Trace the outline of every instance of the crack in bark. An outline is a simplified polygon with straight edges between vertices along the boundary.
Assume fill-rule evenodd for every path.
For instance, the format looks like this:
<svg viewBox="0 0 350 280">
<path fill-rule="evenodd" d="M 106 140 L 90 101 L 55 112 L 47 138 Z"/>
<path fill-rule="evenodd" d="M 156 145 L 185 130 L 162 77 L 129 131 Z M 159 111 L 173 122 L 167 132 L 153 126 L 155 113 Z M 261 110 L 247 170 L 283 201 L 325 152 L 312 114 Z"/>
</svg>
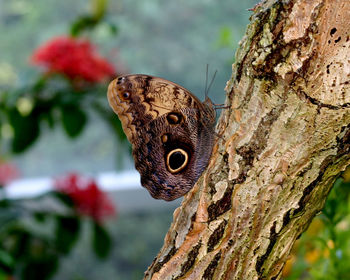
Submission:
<svg viewBox="0 0 350 280">
<path fill-rule="evenodd" d="M 303 194 L 298 203 L 299 207 L 294 211 L 293 216 L 297 216 L 300 212 L 305 210 L 305 206 L 308 201 L 309 197 L 310 194 L 316 185 L 321 181 L 324 174 L 329 165 L 333 162 L 334 162 L 334 157 L 335 156 L 331 155 L 327 157 L 326 157 L 322 163 L 319 169 L 319 173 L 316 179 L 312 182 L 303 190 Z"/>
<path fill-rule="evenodd" d="M 284 61 L 288 56 L 289 52 L 290 51 L 286 52 L 287 47 L 290 50 L 295 49 L 296 42 L 294 41 L 287 44 L 284 41 L 283 28 L 282 28 L 285 24 L 286 18 L 282 16 L 285 13 L 289 14 L 293 7 L 293 3 L 291 1 L 289 4 L 276 2 L 270 10 L 269 8 L 269 15 L 266 21 L 262 21 L 260 25 L 262 29 L 267 24 L 269 24 L 269 27 L 276 27 L 270 32 L 273 36 L 271 44 L 267 46 L 263 46 L 259 44 L 261 40 L 264 33 L 262 30 L 258 33 L 262 35 L 258 39 L 257 49 L 254 51 L 266 52 L 266 47 L 271 48 L 271 52 L 267 54 L 265 60 L 264 58 L 264 63 L 260 63 L 256 65 L 252 65 L 252 67 L 256 72 L 255 74 L 258 79 L 262 80 L 268 80 L 271 82 L 276 83 L 278 80 L 275 70 L 276 65 Z M 269 22 L 271 15 L 272 10 L 276 16 L 272 22 Z"/>
<path fill-rule="evenodd" d="M 255 26 L 257 30 L 254 30 L 254 36 L 253 33 L 251 37 L 250 44 L 251 44 L 255 42 L 259 42 L 261 38 L 262 30 L 264 26 L 262 23 L 268 21 L 270 17 L 271 13 L 271 9 L 266 10 L 266 11 L 256 14 L 256 18 L 261 22 L 261 24 Z M 255 48 L 250 47 L 250 51 L 246 52 L 242 58 L 238 60 L 236 56 L 236 61 L 242 61 L 236 63 L 236 75 L 235 79 L 237 83 L 239 83 L 244 71 L 244 69 L 247 65 L 251 65 L 250 61 L 246 61 L 251 58 L 251 51 L 255 51 Z"/>
<path fill-rule="evenodd" d="M 263 276 L 264 270 L 263 266 L 265 259 L 266 261 L 267 257 L 271 252 L 277 240 L 276 226 L 276 222 L 275 220 L 271 228 L 270 229 L 270 236 L 269 240 L 270 240 L 269 244 L 264 255 L 258 257 L 257 259 L 256 266 L 256 270 L 259 276 L 260 276 L 259 279 L 263 279 L 262 274 Z"/>
<path fill-rule="evenodd" d="M 336 140 L 338 145 L 338 154 L 339 156 L 350 153 L 350 124 L 346 125 L 348 126 L 343 126 L 341 129 L 340 135 L 344 133 L 345 131 L 345 134 L 341 137 L 338 135 Z"/>
<path fill-rule="evenodd" d="M 258 157 L 265 148 L 269 135 L 271 131 L 270 128 L 272 125 L 278 118 L 286 106 L 285 102 L 281 102 L 281 104 L 277 107 L 272 109 L 260 122 L 250 141 L 248 145 L 243 146 L 236 150 L 237 152 L 242 158 L 239 163 L 241 167 L 241 173 L 238 177 L 246 177 L 247 173 L 251 168 L 253 164 L 254 159 Z"/>
<path fill-rule="evenodd" d="M 300 95 L 314 105 L 318 106 L 320 108 L 327 108 L 331 110 L 339 110 L 347 108 L 350 108 L 350 103 L 345 103 L 341 105 L 334 105 L 323 103 L 315 98 L 312 97 L 308 95 L 304 91 L 300 90 L 300 94 L 297 95 L 301 96 Z"/>
<path fill-rule="evenodd" d="M 229 172 L 228 171 L 228 158 L 229 156 L 227 152 L 226 152 L 222 155 L 223 163 L 218 169 L 219 170 L 218 173 L 214 173 L 210 175 L 210 179 L 208 184 L 209 194 L 211 195 L 211 199 L 214 196 L 217 191 L 213 182 L 214 182 L 216 178 L 227 178 Z"/>
<path fill-rule="evenodd" d="M 168 262 L 173 255 L 177 252 L 177 249 L 174 245 L 169 252 L 164 258 L 163 260 L 158 262 L 154 265 L 153 272 L 154 273 L 158 272 L 162 267 L 164 264 Z"/>
<path fill-rule="evenodd" d="M 188 232 L 190 232 L 193 228 L 194 223 L 196 219 L 197 214 L 195 211 L 194 213 L 191 217 L 191 222 Z"/>
<path fill-rule="evenodd" d="M 183 276 L 191 269 L 194 264 L 199 252 L 200 247 L 202 246 L 202 242 L 201 241 L 189 252 L 188 257 L 186 261 L 182 266 L 181 268 L 181 272 L 174 280 L 180 279 Z"/>
<path fill-rule="evenodd" d="M 231 209 L 231 198 L 233 189 L 235 184 L 244 182 L 248 171 L 249 171 L 253 164 L 254 159 L 259 156 L 264 149 L 266 145 L 272 124 L 277 120 L 281 113 L 284 109 L 286 105 L 283 101 L 279 106 L 272 109 L 260 122 L 249 144 L 237 149 L 237 154 L 243 157 L 240 161 L 241 171 L 237 179 L 232 181 L 233 186 L 228 188 L 222 198 L 218 201 L 208 206 L 208 217 L 209 221 L 213 220 L 227 211 Z"/>
<path fill-rule="evenodd" d="M 225 221 L 224 219 L 223 222 L 217 227 L 209 238 L 207 248 L 207 253 L 208 253 L 214 250 L 214 248 L 220 241 L 224 235 L 225 230 L 227 223 L 226 219 Z"/>
<path fill-rule="evenodd" d="M 216 269 L 219 261 L 221 257 L 221 251 L 219 251 L 214 257 L 213 259 L 205 270 L 203 276 L 202 275 L 202 280 L 212 280 Z"/>
<path fill-rule="evenodd" d="M 212 180 L 208 183 L 209 193 L 211 197 L 213 197 L 217 191 L 215 187 L 215 185 L 212 181 Z"/>
<path fill-rule="evenodd" d="M 324 174 L 327 168 L 333 163 L 335 159 L 341 157 L 341 156 L 349 153 L 350 151 L 350 124 L 345 127 L 342 128 L 340 134 L 341 134 L 346 130 L 344 137 L 338 138 L 340 136 L 337 136 L 338 150 L 338 151 L 337 155 L 330 155 L 324 159 L 319 169 L 319 174 L 315 180 L 311 183 L 304 189 L 303 194 L 300 200 L 299 201 L 299 207 L 294 211 L 293 216 L 297 215 L 299 212 L 303 210 L 308 200 L 308 197 L 311 192 L 317 184 L 321 181 Z"/>
<path fill-rule="evenodd" d="M 219 216 L 231 209 L 231 202 L 233 189 L 233 185 L 232 187 L 229 187 L 225 192 L 222 198 L 215 203 L 209 205 L 207 210 L 208 212 L 208 220 L 209 222 L 215 219 Z"/>
</svg>

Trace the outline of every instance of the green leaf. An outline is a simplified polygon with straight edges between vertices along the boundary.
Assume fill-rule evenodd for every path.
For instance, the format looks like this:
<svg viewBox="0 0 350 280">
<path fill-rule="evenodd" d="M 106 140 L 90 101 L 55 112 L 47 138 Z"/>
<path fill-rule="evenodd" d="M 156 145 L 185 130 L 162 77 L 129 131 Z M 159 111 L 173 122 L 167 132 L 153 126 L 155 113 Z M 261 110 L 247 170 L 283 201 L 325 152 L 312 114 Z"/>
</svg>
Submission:
<svg viewBox="0 0 350 280">
<path fill-rule="evenodd" d="M 76 37 L 81 33 L 86 30 L 88 30 L 92 29 L 99 23 L 99 19 L 96 18 L 92 16 L 86 15 L 88 16 L 83 16 L 77 19 L 71 26 L 70 32 L 73 37 Z"/>
<path fill-rule="evenodd" d="M 22 271 L 21 275 L 21 279 L 24 280 L 34 280 L 38 279 L 43 280 L 47 280 L 51 278 L 52 276 L 56 271 L 58 267 L 58 257 L 54 255 L 46 255 L 42 257 L 43 258 L 28 261 Z"/>
<path fill-rule="evenodd" d="M 110 22 L 108 22 L 109 29 L 112 35 L 117 35 L 118 31 L 119 31 L 117 26 L 114 24 Z"/>
<path fill-rule="evenodd" d="M 41 76 L 41 74 L 35 82 L 32 88 L 33 92 L 38 92 L 42 91 L 45 87 L 47 83 L 48 80 L 46 76 Z"/>
<path fill-rule="evenodd" d="M 82 111 L 79 107 L 72 104 L 64 106 L 61 108 L 62 114 L 62 123 L 67 135 L 73 138 L 78 136 L 82 131 L 87 121 L 87 117 L 84 111 Z"/>
<path fill-rule="evenodd" d="M 44 212 L 34 212 L 33 215 L 36 221 L 40 223 L 46 222 L 45 221 L 47 217 L 48 213 Z"/>
<path fill-rule="evenodd" d="M 93 246 L 95 254 L 100 258 L 106 258 L 110 252 L 111 248 L 111 244 L 112 242 L 111 238 L 109 234 L 104 227 L 99 224 L 95 222 L 93 222 Z"/>
<path fill-rule="evenodd" d="M 64 204 L 64 205 L 69 207 L 72 208 L 74 207 L 74 203 L 72 199 L 66 194 L 60 192 L 54 191 L 52 192 L 50 192 L 49 195 L 51 195 L 58 200 Z"/>
<path fill-rule="evenodd" d="M 219 32 L 219 37 L 216 43 L 217 47 L 220 48 L 231 48 L 233 45 L 234 40 L 233 39 L 232 29 L 226 26 L 224 27 L 222 27 Z"/>
<path fill-rule="evenodd" d="M 14 137 L 12 141 L 12 149 L 14 153 L 18 153 L 22 152 L 28 148 L 29 146 L 33 144 L 38 137 L 40 132 L 39 127 L 39 119 L 37 115 L 33 109 L 32 113 L 26 116 L 22 116 L 16 108 L 8 110 L 8 115 L 9 121 L 13 129 L 14 133 Z"/>
<path fill-rule="evenodd" d="M 100 19 L 105 15 L 108 4 L 108 0 L 94 0 L 92 1 L 91 1 L 93 9 L 93 14 L 95 18 Z"/>
<path fill-rule="evenodd" d="M 3 274 L 5 273 L 0 269 L 0 280 L 8 280 L 8 275 L 7 274 Z"/>
<path fill-rule="evenodd" d="M 20 218 L 21 219 L 23 217 L 23 213 L 14 207 L 7 207 L 9 208 L 4 208 L 0 209 L 0 235 L 5 233 L 6 236 L 6 234 L 8 229 L 17 224 Z M 1 239 L 0 241 L 0 246 L 1 244 Z"/>
<path fill-rule="evenodd" d="M 16 259 L 19 259 L 27 256 L 28 254 L 28 249 L 30 245 L 31 234 L 24 228 L 19 225 L 17 225 L 17 226 L 8 231 L 8 235 L 12 240 L 12 245 L 10 249 L 9 250 L 10 254 Z"/>
<path fill-rule="evenodd" d="M 57 216 L 56 225 L 56 246 L 58 250 L 64 254 L 68 254 L 77 240 L 80 230 L 80 221 L 78 217 L 73 217 Z"/>
<path fill-rule="evenodd" d="M 13 257 L 7 252 L 1 249 L 0 250 L 0 266 L 1 270 L 4 269 L 7 271 L 5 272 L 10 272 L 12 270 L 15 263 Z"/>
<path fill-rule="evenodd" d="M 47 122 L 47 123 L 51 129 L 54 128 L 55 122 L 53 115 L 53 114 L 52 110 L 46 110 L 41 113 L 41 119 Z"/>
</svg>

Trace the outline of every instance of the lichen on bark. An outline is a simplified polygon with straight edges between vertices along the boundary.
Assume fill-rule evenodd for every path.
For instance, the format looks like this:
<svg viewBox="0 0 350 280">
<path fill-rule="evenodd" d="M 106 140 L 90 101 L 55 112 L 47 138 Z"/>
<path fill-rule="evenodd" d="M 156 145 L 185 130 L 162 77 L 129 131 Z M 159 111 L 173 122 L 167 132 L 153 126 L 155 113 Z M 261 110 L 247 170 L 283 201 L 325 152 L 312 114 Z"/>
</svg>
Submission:
<svg viewBox="0 0 350 280">
<path fill-rule="evenodd" d="M 295 241 L 307 227 L 313 218 L 322 208 L 333 183 L 350 162 L 350 31 L 348 27 L 350 20 L 350 2 L 346 0 L 294 0 L 286 1 L 268 0 L 258 6 L 251 18 L 251 22 L 237 52 L 232 75 L 226 86 L 228 109 L 222 111 L 217 128 L 218 136 L 208 168 L 193 189 L 186 195 L 182 204 L 174 213 L 174 220 L 165 238 L 164 246 L 145 274 L 146 279 L 279 279 L 285 262 Z"/>
</svg>

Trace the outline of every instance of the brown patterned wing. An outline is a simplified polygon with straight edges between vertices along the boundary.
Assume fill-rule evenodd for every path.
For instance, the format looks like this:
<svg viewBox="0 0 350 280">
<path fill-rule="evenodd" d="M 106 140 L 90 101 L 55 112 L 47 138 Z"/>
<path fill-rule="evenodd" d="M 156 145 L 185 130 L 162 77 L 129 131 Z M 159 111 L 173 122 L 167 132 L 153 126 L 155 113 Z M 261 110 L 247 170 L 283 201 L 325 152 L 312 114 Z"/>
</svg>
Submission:
<svg viewBox="0 0 350 280">
<path fill-rule="evenodd" d="M 183 108 L 190 108 L 202 110 L 204 107 L 201 101 L 187 90 L 181 86 L 161 78 L 144 75 L 132 75 L 120 76 L 109 84 L 108 95 L 109 104 L 120 119 L 122 123 L 124 131 L 129 141 L 133 144 L 134 139 L 139 136 L 137 132 L 140 128 L 156 118 L 173 111 L 178 111 Z M 215 111 L 213 117 L 215 120 Z"/>
<path fill-rule="evenodd" d="M 135 160 L 135 165 L 141 176 L 141 184 L 146 187 L 154 198 L 160 198 L 166 200 L 173 200 L 188 192 L 206 167 L 211 154 L 214 138 L 215 111 L 209 98 L 202 103 L 186 89 L 169 81 L 160 78 L 144 75 L 128 75 L 119 77 L 110 84 L 108 91 L 108 99 L 111 106 L 121 120 L 124 131 L 133 147 L 133 156 Z"/>
</svg>

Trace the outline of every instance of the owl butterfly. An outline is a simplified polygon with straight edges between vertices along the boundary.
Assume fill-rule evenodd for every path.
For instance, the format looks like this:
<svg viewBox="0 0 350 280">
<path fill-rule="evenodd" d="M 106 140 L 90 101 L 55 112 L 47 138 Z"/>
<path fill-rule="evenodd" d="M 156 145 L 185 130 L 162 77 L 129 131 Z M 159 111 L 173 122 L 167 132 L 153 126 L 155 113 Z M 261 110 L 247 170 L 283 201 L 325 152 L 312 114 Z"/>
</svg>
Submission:
<svg viewBox="0 0 350 280">
<path fill-rule="evenodd" d="M 212 101 L 207 97 L 203 103 L 186 89 L 174 83 L 161 78 L 138 74 L 121 76 L 111 82 L 108 89 L 108 99 L 110 105 L 121 121 L 123 129 L 132 146 L 132 151 L 135 162 L 135 166 L 141 176 L 141 184 L 146 188 L 154 198 L 170 201 L 181 197 L 190 190 L 206 167 L 211 154 L 214 141 L 215 110 Z"/>
</svg>

